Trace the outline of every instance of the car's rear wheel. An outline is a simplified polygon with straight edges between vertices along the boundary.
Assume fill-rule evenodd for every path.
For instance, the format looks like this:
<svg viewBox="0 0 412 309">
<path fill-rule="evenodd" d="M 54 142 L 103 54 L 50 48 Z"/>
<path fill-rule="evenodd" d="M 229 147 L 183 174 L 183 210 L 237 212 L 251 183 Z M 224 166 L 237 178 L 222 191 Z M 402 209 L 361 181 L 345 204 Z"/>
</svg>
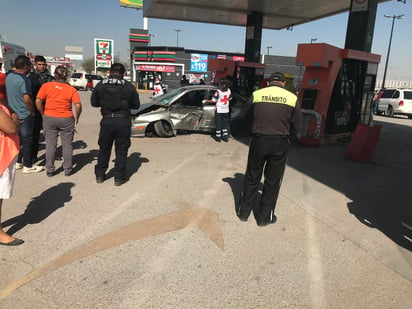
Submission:
<svg viewBox="0 0 412 309">
<path fill-rule="evenodd" d="M 394 116 L 394 112 L 392 106 L 388 106 L 387 112 L 385 113 L 387 117 L 392 117 Z"/>
<path fill-rule="evenodd" d="M 156 134 L 160 137 L 170 137 L 174 136 L 174 132 L 172 127 L 171 124 L 166 121 L 156 121 L 158 122 L 154 123 L 154 127 Z"/>
</svg>

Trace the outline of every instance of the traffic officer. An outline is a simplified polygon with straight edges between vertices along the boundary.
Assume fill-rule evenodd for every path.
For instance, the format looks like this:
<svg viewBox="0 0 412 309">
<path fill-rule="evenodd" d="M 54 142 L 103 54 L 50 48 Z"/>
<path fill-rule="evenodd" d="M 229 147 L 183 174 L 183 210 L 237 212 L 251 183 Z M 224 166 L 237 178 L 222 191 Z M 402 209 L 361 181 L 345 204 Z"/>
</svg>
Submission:
<svg viewBox="0 0 412 309">
<path fill-rule="evenodd" d="M 290 145 L 290 135 L 301 131 L 301 113 L 297 103 L 297 96 L 284 88 L 286 79 L 282 73 L 276 72 L 269 77 L 269 86 L 255 91 L 244 112 L 245 117 L 253 113 L 252 136 L 249 148 L 247 167 L 243 188 L 237 211 L 237 215 L 241 221 L 247 221 L 253 208 L 258 226 L 264 226 L 276 222 L 274 211 L 284 172 Z M 264 177 L 263 189 L 259 205 L 254 206 L 258 199 L 258 191 L 263 171 Z"/>
<path fill-rule="evenodd" d="M 107 172 L 113 141 L 115 145 L 115 165 L 114 182 L 115 186 L 119 186 L 126 181 L 126 166 L 128 149 L 131 144 L 130 140 L 131 136 L 131 109 L 138 109 L 140 105 L 139 96 L 134 86 L 129 82 L 124 80 L 125 67 L 119 63 L 115 63 L 111 66 L 109 78 L 98 83 L 92 93 L 91 98 L 91 106 L 101 108 L 102 119 L 100 123 L 100 129 L 98 142 L 99 146 L 99 150 L 97 163 L 95 167 L 96 183 L 102 183 L 105 179 L 106 170 Z"/>
</svg>

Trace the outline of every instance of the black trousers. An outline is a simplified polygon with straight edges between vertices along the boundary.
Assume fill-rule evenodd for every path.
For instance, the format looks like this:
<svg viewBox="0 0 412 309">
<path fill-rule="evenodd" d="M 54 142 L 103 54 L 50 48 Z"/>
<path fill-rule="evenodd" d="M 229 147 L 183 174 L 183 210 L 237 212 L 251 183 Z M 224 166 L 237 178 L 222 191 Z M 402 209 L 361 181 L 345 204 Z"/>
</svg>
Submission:
<svg viewBox="0 0 412 309">
<path fill-rule="evenodd" d="M 243 189 L 237 214 L 243 217 L 248 217 L 253 209 L 255 208 L 256 219 L 260 222 L 267 222 L 272 219 L 278 196 L 287 160 L 287 156 L 290 146 L 290 139 L 286 136 L 274 136 L 254 135 L 251 140 L 249 150 L 247 167 Z M 263 172 L 264 174 L 264 181 L 262 193 L 260 201 L 258 201 L 258 192 Z"/>
<path fill-rule="evenodd" d="M 221 138 L 223 136 L 227 136 L 229 135 L 230 119 L 230 114 L 228 113 L 215 113 L 215 121 L 216 133 L 215 133 L 217 138 Z"/>
<path fill-rule="evenodd" d="M 113 142 L 115 147 L 115 171 L 114 176 L 115 180 L 124 180 L 126 177 L 126 167 L 128 151 L 131 144 L 130 137 L 131 139 L 131 125 L 130 118 L 119 118 L 103 117 L 100 123 L 100 130 L 98 143 L 99 145 L 99 151 L 97 163 L 95 167 L 95 173 L 96 177 L 103 177 L 105 174 L 108 168 Z"/>
<path fill-rule="evenodd" d="M 40 134 L 42 127 L 43 118 L 39 111 L 35 108 L 35 115 L 33 123 L 32 145 L 32 154 L 33 160 L 37 160 L 39 150 L 40 138 Z"/>
</svg>

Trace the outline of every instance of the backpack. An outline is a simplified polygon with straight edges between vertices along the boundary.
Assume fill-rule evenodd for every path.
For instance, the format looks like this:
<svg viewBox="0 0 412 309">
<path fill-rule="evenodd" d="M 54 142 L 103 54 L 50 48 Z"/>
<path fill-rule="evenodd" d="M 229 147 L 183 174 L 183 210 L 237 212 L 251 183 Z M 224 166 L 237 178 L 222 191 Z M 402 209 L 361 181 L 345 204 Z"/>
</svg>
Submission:
<svg viewBox="0 0 412 309">
<path fill-rule="evenodd" d="M 103 80 L 102 92 L 103 98 L 102 96 L 104 108 L 111 112 L 118 112 L 122 110 L 128 110 L 128 101 L 125 94 L 125 84 L 124 80 Z"/>
</svg>

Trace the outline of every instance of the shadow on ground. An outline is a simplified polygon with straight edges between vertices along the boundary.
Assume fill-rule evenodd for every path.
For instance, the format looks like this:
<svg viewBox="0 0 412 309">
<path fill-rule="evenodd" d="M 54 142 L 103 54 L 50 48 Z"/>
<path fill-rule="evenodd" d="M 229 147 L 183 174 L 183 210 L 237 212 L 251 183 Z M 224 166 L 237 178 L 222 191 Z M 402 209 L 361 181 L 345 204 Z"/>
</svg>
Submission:
<svg viewBox="0 0 412 309">
<path fill-rule="evenodd" d="M 54 212 L 58 209 L 64 207 L 66 203 L 72 199 L 71 190 L 74 184 L 70 182 L 61 183 L 46 190 L 38 196 L 34 197 L 27 207 L 24 213 L 21 215 L 11 218 L 4 222 L 2 222 L 2 226 L 5 227 L 11 226 L 7 232 L 10 236 L 22 229 L 29 224 L 36 224 L 41 222 L 51 215 Z"/>
<path fill-rule="evenodd" d="M 141 157 L 141 153 L 136 152 L 132 152 L 129 156 L 127 160 L 126 171 L 126 178 L 127 180 L 131 178 L 139 169 L 141 167 L 142 163 L 146 163 L 150 161 L 146 157 Z M 114 177 L 114 168 L 111 168 L 108 172 L 106 176 L 106 180 L 112 177 Z M 113 160 L 111 161 L 114 162 L 114 159 L 112 155 Z"/>
</svg>

